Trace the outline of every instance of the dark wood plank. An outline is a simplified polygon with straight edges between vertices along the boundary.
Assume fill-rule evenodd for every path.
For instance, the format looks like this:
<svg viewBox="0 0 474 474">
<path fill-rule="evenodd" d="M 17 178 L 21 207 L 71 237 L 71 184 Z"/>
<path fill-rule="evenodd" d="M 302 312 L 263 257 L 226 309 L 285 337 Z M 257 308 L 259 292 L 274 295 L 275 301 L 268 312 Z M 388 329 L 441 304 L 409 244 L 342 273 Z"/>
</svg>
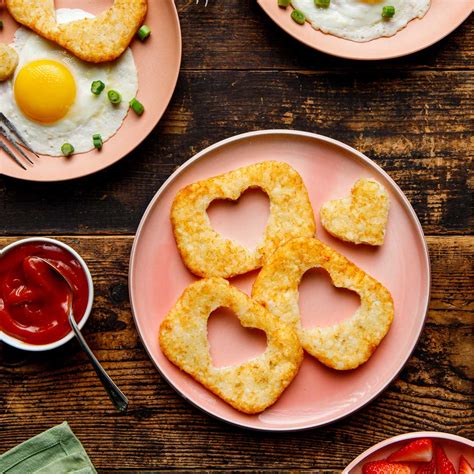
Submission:
<svg viewBox="0 0 474 474">
<path fill-rule="evenodd" d="M 103 469 L 322 469 L 339 471 L 361 452 L 373 444 L 388 437 L 410 431 L 427 430 L 446 431 L 468 437 L 474 436 L 472 402 L 472 339 L 469 339 L 473 305 L 473 269 L 471 264 L 474 248 L 474 237 L 429 237 L 428 242 L 432 259 L 433 288 L 427 324 L 415 352 L 395 382 L 371 404 L 344 420 L 326 427 L 299 433 L 283 434 L 258 433 L 231 427 L 200 412 L 181 399 L 160 377 L 142 348 L 131 318 L 127 290 L 127 263 L 132 241 L 131 237 L 62 237 L 77 249 L 91 265 L 97 294 L 93 313 L 85 329 L 87 339 L 107 370 L 130 397 L 130 411 L 125 414 L 114 413 L 86 359 L 74 342 L 53 353 L 32 356 L 2 347 L 0 354 L 0 452 L 57 423 L 67 420 L 84 444 L 96 466 Z M 0 238 L 0 248 L 14 239 Z"/>
<path fill-rule="evenodd" d="M 340 140 L 359 149 L 386 169 L 409 197 L 427 234 L 469 234 L 469 186 L 473 151 L 471 125 L 473 76 L 467 71 L 359 71 L 349 72 L 283 72 L 229 71 L 183 72 L 171 104 L 163 119 L 151 135 L 138 149 L 115 166 L 87 178 L 64 183 L 31 183 L 0 177 L 0 208 L 2 223 L 0 233 L 14 235 L 29 233 L 33 230 L 39 234 L 60 233 L 91 234 L 114 233 L 133 233 L 146 206 L 158 188 L 174 169 L 204 147 L 221 139 L 246 131 L 271 128 L 292 128 L 317 132 Z M 216 90 L 224 92 L 216 96 Z"/>
<path fill-rule="evenodd" d="M 269 19 L 255 0 L 227 0 L 223 2 L 216 0 L 209 0 L 207 8 L 204 0 L 196 4 L 196 0 L 178 0 L 177 4 L 180 17 L 183 39 L 183 69 L 237 69 L 244 70 L 261 69 L 337 71 L 344 69 L 348 71 L 367 71 L 375 72 L 381 68 L 400 69 L 464 69 L 473 65 L 474 41 L 473 18 L 469 19 L 453 33 L 433 46 L 415 54 L 401 58 L 380 62 L 354 61 L 337 58 L 315 51 L 303 45 L 288 35 Z"/>
</svg>

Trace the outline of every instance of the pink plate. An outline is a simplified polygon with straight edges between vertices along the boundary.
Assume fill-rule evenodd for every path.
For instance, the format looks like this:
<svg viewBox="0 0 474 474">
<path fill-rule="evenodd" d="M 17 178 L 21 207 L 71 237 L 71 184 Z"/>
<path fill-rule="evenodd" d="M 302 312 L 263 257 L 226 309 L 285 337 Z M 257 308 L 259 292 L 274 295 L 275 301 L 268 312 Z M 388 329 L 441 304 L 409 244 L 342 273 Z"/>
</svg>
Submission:
<svg viewBox="0 0 474 474">
<path fill-rule="evenodd" d="M 307 22 L 302 26 L 294 22 L 290 17 L 291 7 L 286 9 L 278 7 L 277 0 L 256 0 L 273 21 L 293 37 L 312 48 L 332 55 L 350 59 L 365 60 L 378 60 L 398 57 L 410 54 L 428 47 L 445 37 L 461 24 L 470 14 L 473 8 L 472 0 L 431 0 L 431 5 L 426 15 L 421 19 L 416 19 L 412 21 L 402 30 L 393 36 L 381 38 L 363 43 L 355 42 L 324 33 L 315 29 Z"/>
<path fill-rule="evenodd" d="M 433 442 L 438 443 L 444 450 L 457 471 L 460 456 L 463 455 L 471 465 L 474 465 L 474 443 L 468 439 L 455 435 L 439 432 L 414 432 L 393 437 L 377 444 L 370 448 L 359 456 L 345 468 L 342 474 L 362 474 L 362 467 L 365 463 L 384 459 L 413 440 L 424 438 L 431 438 Z M 416 470 L 416 464 L 412 462 L 411 468 L 413 474 Z"/>
<path fill-rule="evenodd" d="M 146 110 L 143 116 L 137 117 L 133 112 L 129 113 L 122 126 L 115 136 L 106 142 L 101 152 L 93 151 L 83 154 L 78 154 L 70 158 L 42 156 L 38 159 L 34 158 L 35 165 L 24 171 L 2 152 L 0 152 L 0 174 L 31 181 L 61 181 L 85 176 L 105 168 L 116 162 L 129 153 L 144 140 L 156 125 L 163 114 L 172 96 L 178 77 L 181 58 L 181 35 L 178 14 L 173 0 L 149 1 L 149 10 L 145 21 L 152 31 L 152 35 L 143 44 L 138 40 L 133 40 L 131 46 L 138 71 L 139 83 L 138 99 L 144 104 Z M 111 0 L 55 0 L 56 8 L 79 8 L 97 14 L 114 4 Z M 0 32 L 0 41 L 7 42 L 11 41 L 15 32 L 19 25 L 5 12 L 2 16 L 5 26 L 4 30 Z"/>
<path fill-rule="evenodd" d="M 271 130 L 242 134 L 217 143 L 200 152 L 179 168 L 165 183 L 152 200 L 141 221 L 132 249 L 129 278 L 131 304 L 137 327 L 148 353 L 165 379 L 185 398 L 204 411 L 221 419 L 245 427 L 263 430 L 284 431 L 314 427 L 335 421 L 362 407 L 380 393 L 396 376 L 412 352 L 422 329 L 429 299 L 430 279 L 429 258 L 421 227 L 411 206 L 401 191 L 386 173 L 366 157 L 347 145 L 323 136 L 297 131 Z M 395 320 L 387 336 L 368 362 L 356 370 L 342 373 L 325 367 L 312 357 L 306 356 L 298 375 L 274 405 L 259 415 L 249 416 L 236 411 L 168 361 L 161 351 L 158 342 L 158 332 L 160 323 L 187 285 L 196 279 L 186 270 L 176 247 L 169 219 L 170 206 L 177 191 L 187 184 L 226 172 L 236 168 L 265 160 L 277 160 L 289 163 L 300 173 L 307 187 L 316 217 L 322 202 L 348 194 L 353 183 L 360 177 L 374 177 L 386 187 L 390 195 L 391 207 L 386 242 L 381 248 L 373 249 L 344 243 L 328 235 L 317 222 L 317 234 L 320 239 L 338 250 L 384 284 L 392 292 L 396 309 Z M 311 270 L 304 278 L 300 286 L 300 304 L 304 325 L 330 324 L 352 316 L 359 303 L 358 298 L 351 291 L 334 289 L 326 274 Z M 209 216 L 216 230 L 249 246 L 255 245 L 259 234 L 263 231 L 268 213 L 268 199 L 262 192 L 253 190 L 245 193 L 237 203 L 218 201 L 209 206 Z M 209 324 L 210 349 L 215 365 L 237 364 L 263 352 L 266 338 L 242 328 L 233 315 L 222 311 L 211 317 Z M 232 279 L 232 283 L 248 293 L 255 277 L 255 272 Z M 317 305 L 318 315 L 313 314 Z"/>
</svg>

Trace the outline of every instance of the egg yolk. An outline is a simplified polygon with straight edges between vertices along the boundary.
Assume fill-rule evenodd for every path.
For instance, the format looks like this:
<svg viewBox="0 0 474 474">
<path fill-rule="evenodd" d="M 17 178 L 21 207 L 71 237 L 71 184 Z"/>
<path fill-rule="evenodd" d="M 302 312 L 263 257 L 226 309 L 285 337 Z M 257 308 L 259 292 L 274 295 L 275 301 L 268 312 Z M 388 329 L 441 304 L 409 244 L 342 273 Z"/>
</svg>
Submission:
<svg viewBox="0 0 474 474">
<path fill-rule="evenodd" d="M 53 123 L 65 116 L 75 100 L 76 94 L 76 84 L 73 76 L 69 70 L 61 63 L 51 60 L 38 60 L 29 63 L 22 68 L 15 79 L 14 89 L 15 99 L 19 107 L 25 116 L 33 120 L 42 123 Z"/>
</svg>

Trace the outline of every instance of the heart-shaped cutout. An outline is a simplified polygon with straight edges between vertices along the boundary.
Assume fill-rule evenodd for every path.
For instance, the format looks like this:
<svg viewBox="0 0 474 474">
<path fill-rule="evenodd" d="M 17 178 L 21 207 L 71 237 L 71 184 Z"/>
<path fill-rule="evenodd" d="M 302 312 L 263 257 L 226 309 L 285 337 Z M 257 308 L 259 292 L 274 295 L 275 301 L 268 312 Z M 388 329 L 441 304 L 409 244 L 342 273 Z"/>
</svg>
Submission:
<svg viewBox="0 0 474 474">
<path fill-rule="evenodd" d="M 340 254 L 315 238 L 298 238 L 290 241 L 278 248 L 267 264 L 261 270 L 252 289 L 252 298 L 264 306 L 276 316 L 294 328 L 304 349 L 324 364 L 338 370 L 346 370 L 353 369 L 366 362 L 388 332 L 394 316 L 394 305 L 389 291 L 382 285 Z M 303 275 L 311 268 L 322 268 L 328 272 L 335 287 L 348 289 L 357 293 L 360 297 L 360 306 L 350 318 L 327 327 L 304 328 L 301 323 L 301 317 L 298 304 L 299 296 L 298 288 Z"/>
<path fill-rule="evenodd" d="M 245 294 L 220 277 L 200 280 L 188 286 L 161 324 L 159 337 L 161 349 L 169 360 L 235 408 L 245 413 L 252 414 L 261 412 L 276 401 L 295 376 L 303 359 L 303 353 L 296 334 L 292 329 Z M 207 333 L 208 318 L 213 311 L 221 307 L 226 307 L 236 314 L 242 326 L 259 329 L 265 332 L 267 339 L 267 348 L 263 353 L 242 364 L 216 368 L 212 362 Z"/>
<path fill-rule="evenodd" d="M 358 244 L 367 244 L 377 246 L 382 245 L 384 241 L 390 203 L 388 193 L 382 185 L 373 179 L 359 179 L 351 189 L 351 195 L 343 198 L 330 201 L 323 204 L 320 211 L 321 224 L 330 234 L 342 240 Z"/>
<path fill-rule="evenodd" d="M 241 364 L 250 360 L 262 354 L 266 349 L 267 345 L 267 341 L 265 333 L 259 329 L 243 327 L 235 313 L 228 308 L 222 307 L 212 312 L 208 320 L 208 340 L 210 349 L 210 353 L 213 365 L 218 368 Z"/>
<path fill-rule="evenodd" d="M 56 21 L 54 0 L 6 0 L 6 5 L 13 18 L 22 25 L 26 26 L 45 38 L 51 40 L 81 59 L 89 62 L 98 63 L 115 60 L 125 51 L 138 29 L 142 24 L 147 12 L 147 0 L 114 0 L 113 6 L 92 19 L 89 18 L 59 25 Z"/>
<path fill-rule="evenodd" d="M 236 242 L 253 252 L 261 243 L 268 220 L 270 212 L 270 206 L 268 197 L 261 189 L 247 189 L 236 201 L 226 200 L 216 200 L 212 202 L 207 210 L 208 215 L 213 229 L 225 238 Z"/>
<path fill-rule="evenodd" d="M 264 262 L 281 243 L 296 237 L 314 235 L 315 227 L 313 212 L 305 186 L 299 174 L 286 163 L 268 161 L 237 169 L 228 173 L 192 184 L 179 191 L 172 205 L 170 217 L 178 249 L 185 264 L 194 274 L 204 277 L 216 276 L 226 278 L 242 274 L 261 267 Z M 263 237 L 256 249 L 252 251 L 232 240 L 226 239 L 212 228 L 207 209 L 214 200 L 237 200 L 247 189 L 258 188 L 267 194 L 270 201 L 270 213 Z M 240 225 L 247 229 L 246 224 L 241 221 Z"/>
<path fill-rule="evenodd" d="M 343 288 L 338 288 L 334 286 L 330 276 L 327 271 L 322 268 L 310 268 L 303 276 L 298 288 L 299 299 L 298 301 L 301 320 L 301 324 L 304 329 L 310 329 L 316 327 L 324 328 L 338 324 L 350 318 L 360 306 L 360 297 L 356 292 Z"/>
</svg>

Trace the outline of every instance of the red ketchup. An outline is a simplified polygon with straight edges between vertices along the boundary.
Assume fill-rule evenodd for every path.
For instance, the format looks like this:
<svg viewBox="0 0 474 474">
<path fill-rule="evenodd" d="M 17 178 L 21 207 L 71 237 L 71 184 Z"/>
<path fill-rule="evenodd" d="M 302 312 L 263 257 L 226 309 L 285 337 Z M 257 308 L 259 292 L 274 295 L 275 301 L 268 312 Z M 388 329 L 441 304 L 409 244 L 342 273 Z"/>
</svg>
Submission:
<svg viewBox="0 0 474 474">
<path fill-rule="evenodd" d="M 33 257 L 40 257 L 48 260 L 66 277 L 73 287 L 73 305 L 74 315 L 77 322 L 81 320 L 86 310 L 89 294 L 87 278 L 84 270 L 75 257 L 65 249 L 48 242 L 27 242 L 13 248 L 0 257 L 0 331 L 26 343 L 37 345 L 49 344 L 58 341 L 71 331 L 68 321 L 68 286 L 45 262 Z"/>
</svg>

